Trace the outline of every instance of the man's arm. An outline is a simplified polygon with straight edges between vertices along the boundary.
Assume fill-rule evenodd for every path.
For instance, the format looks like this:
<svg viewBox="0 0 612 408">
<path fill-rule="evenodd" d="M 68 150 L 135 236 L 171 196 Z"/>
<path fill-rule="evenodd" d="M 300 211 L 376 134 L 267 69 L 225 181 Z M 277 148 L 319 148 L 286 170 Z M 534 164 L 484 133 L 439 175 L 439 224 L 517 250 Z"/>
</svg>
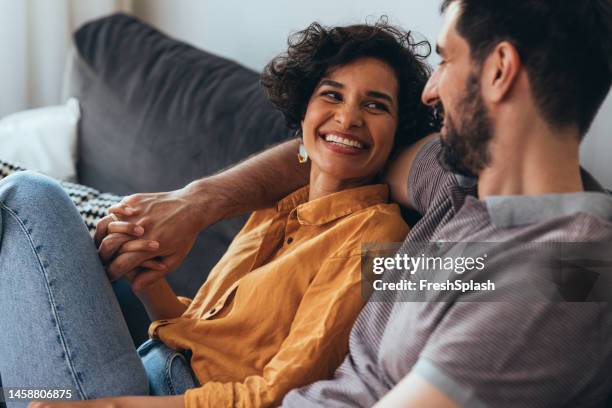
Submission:
<svg viewBox="0 0 612 408">
<path fill-rule="evenodd" d="M 438 134 L 432 134 L 420 140 L 401 152 L 391 163 L 385 176 L 385 181 L 389 184 L 390 188 L 391 200 L 407 208 L 416 209 L 413 203 L 410 202 L 410 196 L 408 188 L 408 178 L 417 154 L 422 147 L 430 141 L 438 137 Z"/>
<path fill-rule="evenodd" d="M 417 374 L 411 372 L 377 403 L 374 408 L 458 408 L 458 405 L 441 392 L 435 387 Z"/>
<path fill-rule="evenodd" d="M 110 219 L 104 219 L 99 225 L 96 235 L 97 240 L 105 249 L 104 259 L 113 259 L 108 266 L 107 270 L 111 278 L 115 279 L 125 275 L 149 259 L 155 258 L 161 262 L 161 268 L 147 269 L 136 276 L 131 284 L 137 290 L 159 279 L 178 267 L 191 248 L 200 231 L 222 219 L 269 206 L 284 196 L 307 183 L 310 165 L 299 164 L 297 159 L 298 139 L 280 144 L 220 173 L 191 183 L 182 189 L 167 193 L 137 194 L 127 197 L 110 211 L 125 221 L 142 226 L 145 232 L 141 239 L 159 242 L 159 250 L 155 252 L 126 252 L 113 258 L 123 242 L 109 235 L 107 229 Z M 113 245 L 102 245 L 105 240 L 115 241 Z"/>
</svg>

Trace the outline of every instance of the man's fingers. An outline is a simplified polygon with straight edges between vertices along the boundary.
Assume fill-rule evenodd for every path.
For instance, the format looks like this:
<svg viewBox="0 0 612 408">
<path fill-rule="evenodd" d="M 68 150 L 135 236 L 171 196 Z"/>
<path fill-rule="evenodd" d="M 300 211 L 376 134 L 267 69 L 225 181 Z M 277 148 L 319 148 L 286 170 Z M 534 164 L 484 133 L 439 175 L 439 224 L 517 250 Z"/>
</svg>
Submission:
<svg viewBox="0 0 612 408">
<path fill-rule="evenodd" d="M 99 247 L 103 239 L 108 233 L 107 231 L 109 223 L 114 222 L 119 220 L 117 216 L 112 214 L 109 214 L 98 221 L 96 226 L 96 230 L 94 236 L 94 241 L 97 248 Z"/>
<path fill-rule="evenodd" d="M 129 252 L 136 252 L 140 251 L 147 252 L 153 252 L 159 249 L 159 242 L 151 240 L 141 239 L 136 239 L 129 241 L 125 242 L 120 248 L 117 254 L 121 254 Z"/>
<path fill-rule="evenodd" d="M 107 224 L 107 234 L 115 233 L 119 233 L 131 235 L 136 236 L 142 236 L 144 233 L 144 228 L 137 224 L 124 221 L 114 221 Z"/>
<path fill-rule="evenodd" d="M 137 214 L 138 210 L 122 202 L 119 203 L 112 206 L 108 209 L 109 214 L 118 214 L 127 216 L 131 216 Z"/>
</svg>

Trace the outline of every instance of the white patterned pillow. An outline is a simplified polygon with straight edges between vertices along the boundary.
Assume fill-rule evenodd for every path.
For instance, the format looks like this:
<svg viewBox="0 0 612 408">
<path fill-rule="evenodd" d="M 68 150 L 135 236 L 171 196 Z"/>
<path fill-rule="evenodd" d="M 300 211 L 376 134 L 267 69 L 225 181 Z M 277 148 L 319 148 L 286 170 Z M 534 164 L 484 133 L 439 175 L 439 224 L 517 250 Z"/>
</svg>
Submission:
<svg viewBox="0 0 612 408">
<path fill-rule="evenodd" d="M 106 215 L 109 207 L 119 202 L 123 197 L 107 193 L 102 193 L 95 189 L 85 186 L 69 182 L 59 181 L 59 182 L 77 208 L 91 235 L 93 236 L 97 222 Z M 25 169 L 5 161 L 0 160 L 0 179 L 4 178 L 12 173 L 25 170 Z"/>
</svg>

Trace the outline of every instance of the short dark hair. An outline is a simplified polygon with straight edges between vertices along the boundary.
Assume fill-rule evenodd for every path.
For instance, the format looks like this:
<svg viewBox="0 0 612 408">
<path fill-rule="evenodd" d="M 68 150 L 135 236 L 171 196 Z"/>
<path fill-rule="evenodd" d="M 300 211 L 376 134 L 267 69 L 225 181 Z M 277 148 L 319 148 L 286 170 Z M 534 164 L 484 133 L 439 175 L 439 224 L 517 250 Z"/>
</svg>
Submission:
<svg viewBox="0 0 612 408">
<path fill-rule="evenodd" d="M 608 0 L 443 0 L 441 9 L 443 13 L 452 2 L 459 1 L 460 13 L 457 24 L 457 31 L 469 43 L 472 60 L 480 65 L 500 41 L 509 41 L 515 46 L 526 69 L 536 104 L 546 121 L 555 128 L 577 125 L 582 137 L 587 132 L 599 108 L 608 93 L 611 84 L 612 32 L 612 2 Z"/>
<path fill-rule="evenodd" d="M 265 67 L 261 77 L 261 82 L 266 89 L 270 100 L 284 115 L 290 128 L 298 129 L 306 111 L 309 100 L 321 78 L 332 68 L 345 65 L 358 59 L 370 57 L 382 60 L 394 70 L 398 83 L 398 124 L 394 142 L 393 153 L 398 147 L 408 145 L 434 131 L 439 129 L 439 121 L 431 108 L 422 104 L 420 97 L 431 71 L 425 60 L 431 54 L 431 47 L 428 41 L 416 42 L 410 33 L 389 24 L 384 16 L 374 24 L 362 24 L 339 27 L 327 27 L 315 22 L 305 29 L 290 36 L 288 42 L 288 51 L 276 57 Z"/>
</svg>

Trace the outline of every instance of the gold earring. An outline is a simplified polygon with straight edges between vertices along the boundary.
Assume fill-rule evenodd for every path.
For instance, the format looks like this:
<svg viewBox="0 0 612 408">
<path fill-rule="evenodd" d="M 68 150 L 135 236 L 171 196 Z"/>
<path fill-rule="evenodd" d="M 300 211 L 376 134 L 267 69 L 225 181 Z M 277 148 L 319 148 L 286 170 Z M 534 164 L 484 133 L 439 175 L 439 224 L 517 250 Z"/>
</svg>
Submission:
<svg viewBox="0 0 612 408">
<path fill-rule="evenodd" d="M 308 160 L 308 154 L 306 150 L 305 145 L 302 143 L 301 142 L 299 146 L 298 157 L 298 162 L 302 164 L 307 162 Z"/>
<path fill-rule="evenodd" d="M 305 146 L 302 141 L 299 146 L 298 155 L 297 154 L 298 160 L 300 164 L 306 163 L 308 160 L 308 154 L 306 150 Z M 300 128 L 296 130 L 295 137 L 298 138 L 303 138 L 302 129 Z"/>
</svg>

